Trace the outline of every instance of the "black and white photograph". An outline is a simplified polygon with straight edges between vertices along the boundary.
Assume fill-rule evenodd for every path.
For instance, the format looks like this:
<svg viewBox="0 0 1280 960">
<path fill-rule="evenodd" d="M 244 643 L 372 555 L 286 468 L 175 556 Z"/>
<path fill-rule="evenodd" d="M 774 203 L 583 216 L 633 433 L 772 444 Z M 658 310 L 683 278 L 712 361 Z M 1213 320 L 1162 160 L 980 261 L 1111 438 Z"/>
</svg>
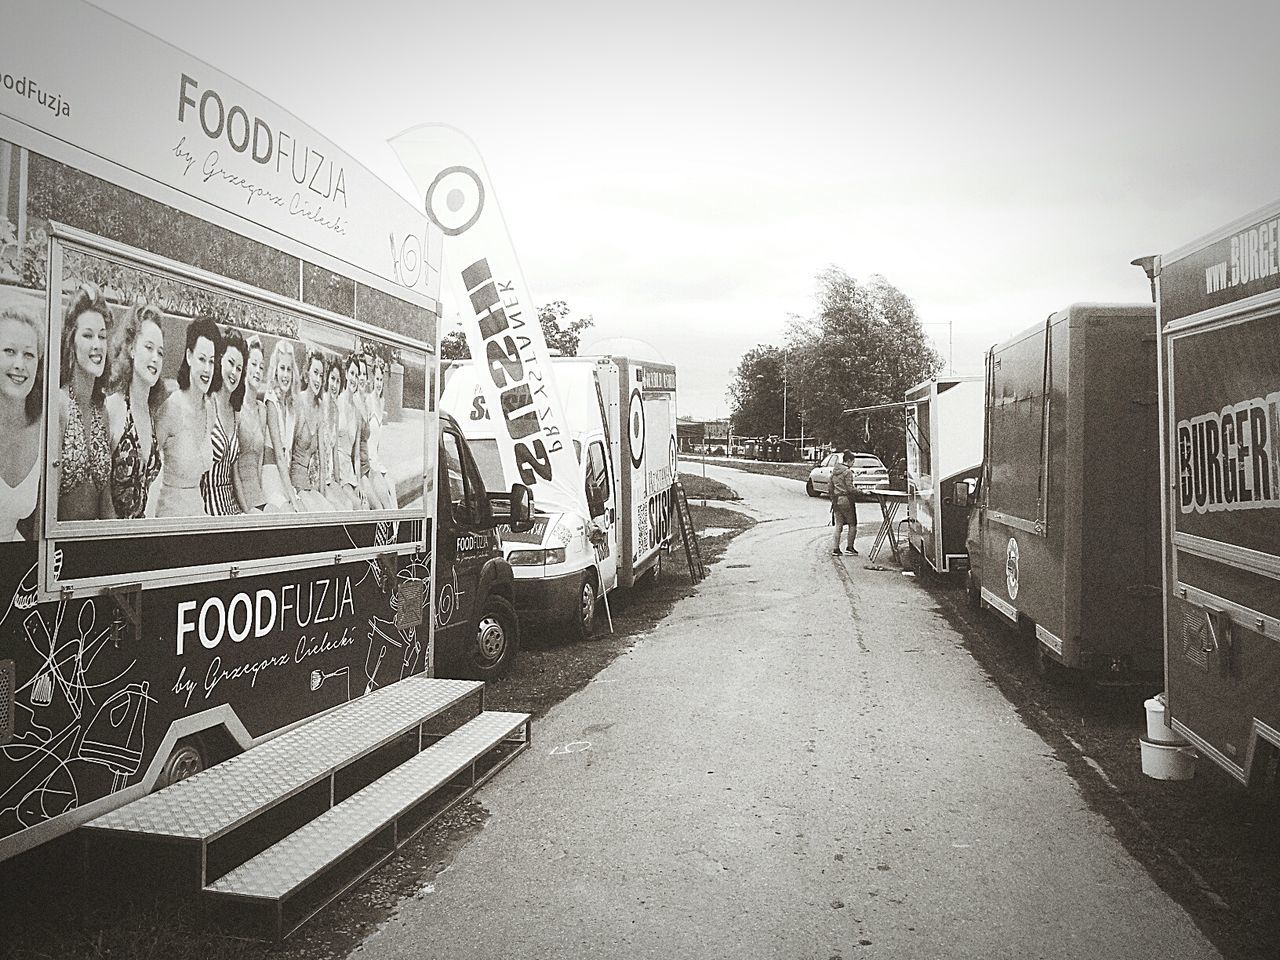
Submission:
<svg viewBox="0 0 1280 960">
<path fill-rule="evenodd" d="M 772 958 L 1262 960 L 1280 944 L 1280 316 L 1280 193 L 1266 93 L 1280 86 L 1280 9 L 1263 3 L 861 4 L 591 6 L 232 1 L 206 8 L 153 0 L 0 0 L 0 958 L 78 960 Z"/>
</svg>

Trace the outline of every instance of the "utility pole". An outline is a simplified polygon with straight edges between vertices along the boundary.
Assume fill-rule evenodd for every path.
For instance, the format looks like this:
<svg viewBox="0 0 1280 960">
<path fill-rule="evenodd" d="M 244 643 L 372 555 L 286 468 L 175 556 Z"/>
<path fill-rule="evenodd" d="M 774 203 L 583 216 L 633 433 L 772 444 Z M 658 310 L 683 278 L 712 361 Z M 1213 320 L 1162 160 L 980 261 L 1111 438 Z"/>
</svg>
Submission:
<svg viewBox="0 0 1280 960">
<path fill-rule="evenodd" d="M 782 433 L 782 439 L 786 441 L 787 407 L 787 364 L 788 350 L 784 346 L 783 379 L 783 410 Z"/>
<path fill-rule="evenodd" d="M 954 355 L 953 350 L 954 346 L 953 329 L 953 321 L 933 321 L 931 322 L 921 322 L 921 327 L 928 326 L 937 326 L 944 325 L 948 327 L 948 373 L 954 375 L 955 371 L 953 359 Z"/>
</svg>

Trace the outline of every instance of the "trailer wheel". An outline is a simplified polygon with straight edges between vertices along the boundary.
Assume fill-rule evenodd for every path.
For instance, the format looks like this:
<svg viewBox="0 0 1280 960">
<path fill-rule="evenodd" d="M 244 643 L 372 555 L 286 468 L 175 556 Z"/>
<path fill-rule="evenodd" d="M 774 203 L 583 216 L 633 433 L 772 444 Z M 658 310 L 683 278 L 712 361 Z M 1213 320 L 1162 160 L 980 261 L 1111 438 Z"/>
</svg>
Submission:
<svg viewBox="0 0 1280 960">
<path fill-rule="evenodd" d="M 966 595 L 968 606 L 975 611 L 981 610 L 981 597 L 980 586 L 973 574 L 972 569 L 966 571 L 965 580 Z"/>
<path fill-rule="evenodd" d="M 589 638 L 593 633 L 595 618 L 595 610 L 598 599 L 595 576 L 589 570 L 584 572 L 578 586 L 575 608 L 571 616 L 563 623 L 571 638 L 575 642 Z"/>
<path fill-rule="evenodd" d="M 160 774 L 154 786 L 153 791 L 162 789 L 204 770 L 208 766 L 205 748 L 199 736 L 191 736 L 181 739 L 176 743 L 161 769 Z"/>
<path fill-rule="evenodd" d="M 515 610 L 511 603 L 500 595 L 490 594 L 485 601 L 477 621 L 473 641 L 468 652 L 468 672 L 472 679 L 484 680 L 495 679 L 504 675 L 510 668 L 517 654 L 519 645 L 518 621 Z"/>
<path fill-rule="evenodd" d="M 1043 643 L 1035 638 L 1034 666 L 1037 677 L 1046 683 L 1054 683 L 1061 679 L 1065 668 L 1052 657 Z"/>
<path fill-rule="evenodd" d="M 821 496 L 821 493 L 814 486 L 811 479 L 807 479 L 806 482 L 806 492 L 809 497 L 817 498 Z"/>
<path fill-rule="evenodd" d="M 656 560 L 634 583 L 635 588 L 647 591 L 656 587 L 662 575 L 664 562 L 663 555 L 664 551 L 660 549 L 657 554 Z"/>
<path fill-rule="evenodd" d="M 908 548 L 908 560 L 909 568 L 915 576 L 917 580 L 923 582 L 926 577 L 926 565 L 922 553 L 909 543 Z"/>
</svg>

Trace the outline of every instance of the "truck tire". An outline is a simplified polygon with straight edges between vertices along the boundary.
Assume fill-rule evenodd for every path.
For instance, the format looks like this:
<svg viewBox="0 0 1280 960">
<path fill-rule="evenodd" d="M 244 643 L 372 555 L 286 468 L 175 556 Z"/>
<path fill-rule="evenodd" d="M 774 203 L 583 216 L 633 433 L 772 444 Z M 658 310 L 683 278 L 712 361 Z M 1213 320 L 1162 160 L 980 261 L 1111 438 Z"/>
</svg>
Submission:
<svg viewBox="0 0 1280 960">
<path fill-rule="evenodd" d="M 908 567 L 915 576 L 918 582 L 924 582 L 927 577 L 927 565 L 921 552 L 912 545 L 908 544 Z"/>
<path fill-rule="evenodd" d="M 1034 668 L 1037 677 L 1043 683 L 1051 685 L 1059 683 L 1065 679 L 1066 673 L 1066 668 L 1053 658 L 1044 644 L 1037 639 L 1034 639 L 1035 646 L 1033 657 Z"/>
<path fill-rule="evenodd" d="M 466 655 L 466 668 L 468 676 L 473 679 L 486 680 L 499 678 L 509 670 L 518 652 L 519 644 L 518 621 L 515 610 L 510 602 L 500 595 L 490 594 L 484 601 L 476 623 L 475 633 Z"/>
<path fill-rule="evenodd" d="M 572 615 L 565 621 L 564 625 L 571 639 L 575 642 L 589 638 L 594 633 L 595 613 L 598 597 L 596 576 L 589 570 L 583 573 L 577 589 L 577 602 Z"/>
<path fill-rule="evenodd" d="M 189 736 L 178 741 L 167 758 L 153 787 L 153 792 L 169 786 L 204 770 L 208 765 L 205 748 L 199 736 Z"/>
<path fill-rule="evenodd" d="M 966 595 L 968 606 L 975 611 L 980 610 L 982 605 L 981 600 L 980 586 L 971 569 L 966 571 L 965 580 Z"/>
<path fill-rule="evenodd" d="M 817 498 L 821 496 L 821 493 L 815 488 L 811 479 L 806 481 L 806 492 L 809 497 Z"/>
</svg>

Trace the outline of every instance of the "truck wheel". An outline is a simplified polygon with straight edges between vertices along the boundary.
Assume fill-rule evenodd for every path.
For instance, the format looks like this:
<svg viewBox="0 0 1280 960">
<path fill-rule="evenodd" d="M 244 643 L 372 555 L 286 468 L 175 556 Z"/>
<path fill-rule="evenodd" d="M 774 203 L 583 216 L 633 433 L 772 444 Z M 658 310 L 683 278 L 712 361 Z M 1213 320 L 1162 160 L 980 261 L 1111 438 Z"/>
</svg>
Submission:
<svg viewBox="0 0 1280 960">
<path fill-rule="evenodd" d="M 981 610 L 981 599 L 980 586 L 973 574 L 972 568 L 966 572 L 965 583 L 967 602 L 970 608 L 974 610 Z"/>
<path fill-rule="evenodd" d="M 809 497 L 817 498 L 821 496 L 821 494 L 814 486 L 811 479 L 806 481 L 806 492 Z"/>
<path fill-rule="evenodd" d="M 1065 669 L 1050 655 L 1043 643 L 1035 639 L 1034 666 L 1037 677 L 1043 682 L 1053 684 L 1063 679 Z"/>
<path fill-rule="evenodd" d="M 910 544 L 908 547 L 908 560 L 909 568 L 915 576 L 917 580 L 923 582 L 926 576 L 926 565 L 923 557 L 920 551 Z"/>
<path fill-rule="evenodd" d="M 192 736 L 181 739 L 177 742 L 161 769 L 160 774 L 154 786 L 153 791 L 162 789 L 204 770 L 207 766 L 207 759 L 203 744 L 198 736 Z"/>
<path fill-rule="evenodd" d="M 495 679 L 504 675 L 513 663 L 519 647 L 518 621 L 513 605 L 500 595 L 490 594 L 486 599 L 477 621 L 474 639 L 468 654 L 468 671 L 471 678 L 483 680 Z"/>
<path fill-rule="evenodd" d="M 663 557 L 663 551 L 659 550 L 655 562 L 634 582 L 634 588 L 647 591 L 656 587 L 662 575 L 664 562 Z"/>
<path fill-rule="evenodd" d="M 589 638 L 593 634 L 596 604 L 599 598 L 597 593 L 595 576 L 588 570 L 583 575 L 577 591 L 577 602 L 573 615 L 566 621 L 565 625 L 571 637 L 575 642 Z"/>
</svg>

